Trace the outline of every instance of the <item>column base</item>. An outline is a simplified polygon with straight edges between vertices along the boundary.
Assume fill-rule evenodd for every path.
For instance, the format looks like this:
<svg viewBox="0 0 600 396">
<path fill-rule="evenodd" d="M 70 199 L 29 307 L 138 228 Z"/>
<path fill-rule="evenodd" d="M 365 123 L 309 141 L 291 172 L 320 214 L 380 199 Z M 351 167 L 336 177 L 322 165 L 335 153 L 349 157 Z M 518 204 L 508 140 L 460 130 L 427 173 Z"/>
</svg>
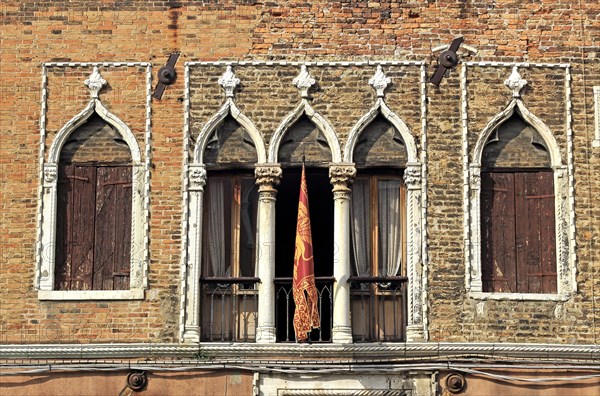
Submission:
<svg viewBox="0 0 600 396">
<path fill-rule="evenodd" d="M 333 343 L 346 344 L 353 343 L 352 330 L 350 326 L 335 326 L 334 324 L 332 331 L 332 339 Z"/>
<path fill-rule="evenodd" d="M 274 326 L 258 326 L 256 332 L 257 330 L 256 337 L 256 343 L 275 343 L 276 341 L 276 330 Z"/>
<path fill-rule="evenodd" d="M 406 331 L 406 338 L 407 342 L 425 342 L 425 334 L 422 325 L 408 325 Z"/>
<path fill-rule="evenodd" d="M 182 336 L 183 342 L 184 343 L 199 343 L 200 341 L 200 331 L 199 327 L 195 326 L 186 326 L 184 330 L 183 337 Z"/>
</svg>

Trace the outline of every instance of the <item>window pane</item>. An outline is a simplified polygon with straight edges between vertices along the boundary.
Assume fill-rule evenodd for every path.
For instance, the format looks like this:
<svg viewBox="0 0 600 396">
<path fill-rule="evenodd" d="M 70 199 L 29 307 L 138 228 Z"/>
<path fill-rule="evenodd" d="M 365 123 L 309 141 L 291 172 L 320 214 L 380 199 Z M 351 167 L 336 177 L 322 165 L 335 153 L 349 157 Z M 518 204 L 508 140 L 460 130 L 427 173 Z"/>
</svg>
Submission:
<svg viewBox="0 0 600 396">
<path fill-rule="evenodd" d="M 377 181 L 378 203 L 378 276 L 394 276 L 398 274 L 400 270 L 402 253 L 402 238 L 401 215 L 401 181 L 392 179 L 385 179 Z"/>
<path fill-rule="evenodd" d="M 368 178 L 357 178 L 354 182 L 352 190 L 351 221 L 352 259 L 352 274 L 360 276 L 368 276 L 372 274 L 371 269 L 371 232 L 370 211 L 371 207 L 370 203 L 370 185 Z"/>
<path fill-rule="evenodd" d="M 205 249 L 203 256 L 205 265 L 203 267 L 203 276 L 212 277 L 216 277 L 227 276 L 231 274 L 230 260 L 231 254 L 231 217 L 232 189 L 232 182 L 230 178 L 226 177 L 209 177 L 207 185 L 205 207 L 206 225 L 205 234 L 206 236 L 204 245 Z"/>
<path fill-rule="evenodd" d="M 239 264 L 239 275 L 243 277 L 252 277 L 256 275 L 255 270 L 256 234 L 257 226 L 258 190 L 254 179 L 241 179 L 240 211 Z"/>
</svg>

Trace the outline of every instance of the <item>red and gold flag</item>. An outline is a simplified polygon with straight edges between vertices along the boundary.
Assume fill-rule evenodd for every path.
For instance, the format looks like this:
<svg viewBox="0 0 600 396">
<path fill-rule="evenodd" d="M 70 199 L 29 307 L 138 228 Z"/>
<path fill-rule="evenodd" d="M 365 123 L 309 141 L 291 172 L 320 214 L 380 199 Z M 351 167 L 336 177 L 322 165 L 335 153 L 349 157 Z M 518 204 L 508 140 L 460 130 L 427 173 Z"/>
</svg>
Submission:
<svg viewBox="0 0 600 396">
<path fill-rule="evenodd" d="M 295 305 L 294 319 L 293 322 L 296 340 L 301 342 L 307 340 L 312 329 L 320 327 L 320 322 L 319 313 L 317 307 L 317 290 L 315 285 L 313 251 L 309 210 L 308 196 L 304 165 L 303 163 L 302 169 L 296 235 L 294 260 L 293 283 L 293 294 Z"/>
</svg>

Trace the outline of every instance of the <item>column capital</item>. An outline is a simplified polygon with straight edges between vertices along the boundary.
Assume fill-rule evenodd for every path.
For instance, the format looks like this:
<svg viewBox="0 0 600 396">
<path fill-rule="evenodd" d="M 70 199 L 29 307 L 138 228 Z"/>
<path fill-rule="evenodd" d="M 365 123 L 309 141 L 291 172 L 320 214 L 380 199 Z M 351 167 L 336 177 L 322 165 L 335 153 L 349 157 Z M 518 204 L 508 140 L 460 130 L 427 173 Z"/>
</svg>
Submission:
<svg viewBox="0 0 600 396">
<path fill-rule="evenodd" d="M 259 192 L 275 192 L 275 186 L 279 184 L 282 176 L 282 170 L 280 164 L 257 164 L 255 167 L 255 173 L 256 183 L 259 187 Z"/>
<path fill-rule="evenodd" d="M 207 175 L 205 166 L 202 164 L 190 164 L 188 168 L 188 177 L 190 182 L 189 189 L 193 191 L 203 191 L 204 185 L 205 187 Z"/>
<path fill-rule="evenodd" d="M 353 182 L 354 178 L 356 175 L 356 169 L 354 163 L 336 163 L 330 165 L 329 169 L 329 173 L 330 181 L 333 186 L 334 195 L 341 194 L 345 195 L 350 193 L 350 186 Z"/>
<path fill-rule="evenodd" d="M 404 178 L 406 185 L 409 189 L 415 189 L 420 188 L 422 177 L 422 169 L 421 164 L 415 163 L 409 163 L 406 168 L 404 172 Z"/>
</svg>

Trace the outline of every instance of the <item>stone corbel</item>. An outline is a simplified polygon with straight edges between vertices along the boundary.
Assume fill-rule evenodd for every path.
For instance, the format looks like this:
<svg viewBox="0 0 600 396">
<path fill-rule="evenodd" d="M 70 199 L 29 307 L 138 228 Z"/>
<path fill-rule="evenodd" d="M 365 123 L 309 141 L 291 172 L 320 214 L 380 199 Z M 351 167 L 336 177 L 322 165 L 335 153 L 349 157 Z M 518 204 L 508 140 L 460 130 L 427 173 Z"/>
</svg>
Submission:
<svg viewBox="0 0 600 396">
<path fill-rule="evenodd" d="M 406 185 L 409 190 L 414 190 L 421 189 L 422 169 L 421 164 L 413 163 L 408 163 L 404 173 L 404 179 Z"/>
</svg>

